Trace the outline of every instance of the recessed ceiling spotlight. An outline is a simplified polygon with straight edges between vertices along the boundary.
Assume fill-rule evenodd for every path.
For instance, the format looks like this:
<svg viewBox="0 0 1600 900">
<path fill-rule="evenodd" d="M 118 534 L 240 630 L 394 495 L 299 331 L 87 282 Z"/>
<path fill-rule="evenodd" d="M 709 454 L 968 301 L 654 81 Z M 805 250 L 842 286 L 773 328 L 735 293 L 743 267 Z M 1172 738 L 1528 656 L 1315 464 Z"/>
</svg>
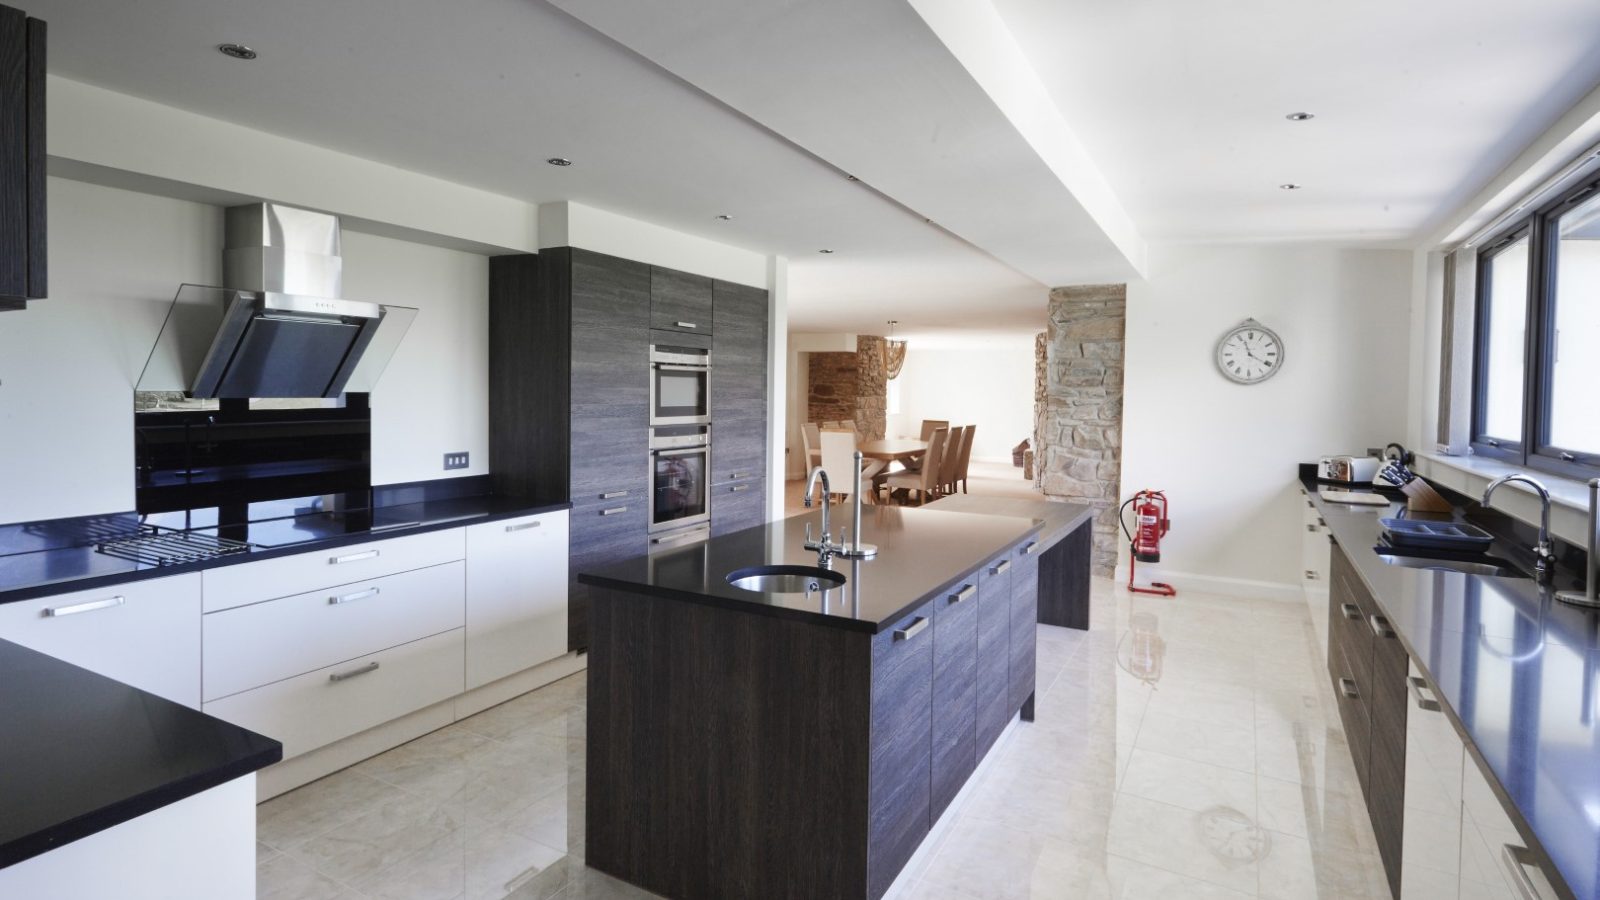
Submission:
<svg viewBox="0 0 1600 900">
<path fill-rule="evenodd" d="M 861 180 L 856 176 L 847 174 L 847 180 L 853 182 L 857 182 Z"/>
<path fill-rule="evenodd" d="M 1281 190 L 1291 191 L 1303 189 L 1303 185 L 1296 183 L 1285 183 L 1278 185 Z"/>
<path fill-rule="evenodd" d="M 217 46 L 218 51 L 231 58 L 241 60 L 253 60 L 257 58 L 257 52 L 247 46 L 236 43 L 222 43 Z"/>
<path fill-rule="evenodd" d="M 1292 122 L 1302 122 L 1315 118 L 1314 114 L 1306 112 L 1292 112 L 1284 117 Z"/>
<path fill-rule="evenodd" d="M 560 157 L 547 158 L 547 163 L 554 166 L 563 167 L 571 166 L 573 162 L 569 159 Z"/>
<path fill-rule="evenodd" d="M 731 221 L 734 217 L 728 214 L 719 214 L 714 217 L 718 220 L 723 221 Z"/>
<path fill-rule="evenodd" d="M 820 249 L 817 251 L 821 254 L 833 254 L 835 251 L 832 249 L 823 248 L 825 249 Z"/>
</svg>

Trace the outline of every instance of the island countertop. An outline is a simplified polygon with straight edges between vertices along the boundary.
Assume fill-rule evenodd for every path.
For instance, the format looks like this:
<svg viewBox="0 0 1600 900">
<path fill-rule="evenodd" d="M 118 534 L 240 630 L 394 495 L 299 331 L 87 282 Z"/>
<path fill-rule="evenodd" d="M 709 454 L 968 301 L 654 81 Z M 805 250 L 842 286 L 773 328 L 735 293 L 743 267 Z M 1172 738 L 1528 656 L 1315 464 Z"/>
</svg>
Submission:
<svg viewBox="0 0 1600 900">
<path fill-rule="evenodd" d="M 1509 804 L 1536 848 L 1543 850 L 1577 898 L 1600 898 L 1600 737 L 1600 612 L 1563 604 L 1533 580 L 1469 575 L 1386 565 L 1374 551 L 1384 530 L 1380 518 L 1405 515 L 1401 502 L 1378 508 L 1323 502 L 1314 480 L 1302 480 L 1311 500 L 1411 656 L 1433 686 L 1446 711 Z"/>
<path fill-rule="evenodd" d="M 830 567 L 847 578 L 842 587 L 814 594 L 763 594 L 732 587 L 725 578 L 730 572 L 755 566 L 774 565 L 816 566 L 818 553 L 804 548 L 806 522 L 820 536 L 820 509 L 722 536 L 687 547 L 579 573 L 580 583 L 764 614 L 807 620 L 870 633 L 881 632 L 931 595 L 951 587 L 963 575 L 1037 535 L 1042 524 L 1033 519 L 869 505 L 863 509 L 864 540 L 880 548 L 876 558 L 860 561 L 834 557 Z M 851 521 L 849 506 L 837 506 L 831 511 L 834 537 Z"/>
</svg>

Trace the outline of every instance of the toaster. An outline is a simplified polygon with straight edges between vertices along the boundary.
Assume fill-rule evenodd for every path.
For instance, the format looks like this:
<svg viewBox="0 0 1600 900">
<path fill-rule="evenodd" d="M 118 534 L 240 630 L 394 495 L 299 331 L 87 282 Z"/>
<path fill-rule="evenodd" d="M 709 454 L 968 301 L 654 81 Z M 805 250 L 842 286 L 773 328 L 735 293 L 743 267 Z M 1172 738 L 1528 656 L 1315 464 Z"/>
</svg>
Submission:
<svg viewBox="0 0 1600 900">
<path fill-rule="evenodd" d="M 1363 483 L 1370 484 L 1380 468 L 1381 461 L 1375 457 L 1346 455 L 1342 456 L 1330 456 L 1321 458 L 1318 465 L 1318 479 L 1324 481 L 1349 484 Z"/>
</svg>

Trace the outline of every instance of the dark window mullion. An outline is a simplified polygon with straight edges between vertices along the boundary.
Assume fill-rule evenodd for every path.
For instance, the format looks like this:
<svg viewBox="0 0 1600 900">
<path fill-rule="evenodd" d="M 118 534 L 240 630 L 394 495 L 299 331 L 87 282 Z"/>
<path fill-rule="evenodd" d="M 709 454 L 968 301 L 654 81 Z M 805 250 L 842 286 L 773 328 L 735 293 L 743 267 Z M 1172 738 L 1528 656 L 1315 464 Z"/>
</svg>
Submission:
<svg viewBox="0 0 1600 900">
<path fill-rule="evenodd" d="M 1527 371 L 1529 363 L 1528 343 L 1533 330 L 1527 323 L 1524 330 L 1523 421 L 1522 434 L 1515 436 L 1486 434 L 1489 356 L 1489 348 L 1486 338 L 1490 329 L 1491 309 L 1497 300 L 1489 289 L 1495 257 L 1525 237 L 1529 240 L 1530 260 L 1527 289 L 1529 293 L 1524 298 L 1525 324 L 1532 313 L 1532 285 L 1537 267 L 1533 244 L 1533 224 L 1531 220 L 1518 226 L 1493 244 L 1480 251 L 1476 275 L 1477 281 L 1474 340 L 1474 370 L 1471 444 L 1475 454 L 1500 459 L 1526 463 L 1529 381 Z"/>
<path fill-rule="evenodd" d="M 1592 478 L 1600 467 L 1600 453 L 1559 447 L 1552 444 L 1556 336 L 1560 239 L 1559 222 L 1564 214 L 1600 189 L 1600 181 L 1592 181 L 1571 190 L 1539 210 L 1534 220 L 1539 279 L 1530 298 L 1530 306 L 1538 309 L 1538 345 L 1536 355 L 1530 358 L 1526 377 L 1537 387 L 1537 394 L 1530 394 L 1530 410 L 1536 417 L 1529 417 L 1526 463 L 1531 467 L 1570 477 L 1583 479 Z"/>
</svg>

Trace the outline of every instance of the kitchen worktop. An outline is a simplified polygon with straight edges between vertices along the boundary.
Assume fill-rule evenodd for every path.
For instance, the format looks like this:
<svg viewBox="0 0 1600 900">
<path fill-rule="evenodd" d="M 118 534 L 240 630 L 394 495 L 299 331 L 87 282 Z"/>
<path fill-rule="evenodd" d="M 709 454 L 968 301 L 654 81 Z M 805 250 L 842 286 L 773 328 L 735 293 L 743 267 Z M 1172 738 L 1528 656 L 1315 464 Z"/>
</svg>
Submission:
<svg viewBox="0 0 1600 900">
<path fill-rule="evenodd" d="M 1600 613 L 1560 603 L 1534 580 L 1481 576 L 1389 566 L 1373 552 L 1384 530 L 1379 519 L 1405 514 L 1399 502 L 1383 507 L 1360 507 L 1321 501 L 1314 481 L 1303 479 L 1311 500 L 1416 663 L 1433 685 L 1449 716 L 1515 811 L 1525 838 L 1542 849 L 1578 898 L 1600 898 L 1600 729 Z"/>
<path fill-rule="evenodd" d="M 952 494 L 928 504 L 925 508 L 945 512 L 967 513 L 1031 519 L 1040 523 L 1039 540 L 1046 545 L 1053 544 L 1094 516 L 1096 511 L 1093 507 L 1083 504 L 1035 499 L 1012 498 L 962 494 Z"/>
<path fill-rule="evenodd" d="M 0 778 L 0 869 L 135 818 L 278 762 L 283 754 L 279 742 L 30 649 L 0 640 Z"/>
<path fill-rule="evenodd" d="M 731 571 L 759 565 L 817 565 L 817 552 L 803 548 L 805 523 L 810 522 L 814 534 L 821 534 L 821 510 L 814 511 L 721 536 L 681 549 L 579 573 L 582 583 L 758 613 L 813 621 L 877 634 L 931 595 L 952 586 L 959 577 L 1039 533 L 1040 523 L 1030 519 L 871 505 L 863 509 L 864 540 L 879 547 L 877 558 L 860 561 L 834 557 L 831 567 L 848 579 L 842 587 L 815 594 L 762 594 L 733 587 L 724 580 Z M 831 511 L 834 534 L 852 521 L 848 505 Z"/>
<path fill-rule="evenodd" d="M 130 512 L 0 526 L 0 603 L 264 559 L 289 554 L 570 508 L 570 503 L 496 495 L 426 498 L 369 509 L 330 511 L 321 508 L 317 497 L 251 504 L 248 513 L 227 515 L 213 507 L 141 516 Z M 251 551 L 196 563 L 162 566 L 131 561 L 96 552 L 95 540 L 134 530 L 141 523 L 247 542 L 255 546 Z M 236 517 L 251 520 L 235 524 L 218 524 Z"/>
</svg>

